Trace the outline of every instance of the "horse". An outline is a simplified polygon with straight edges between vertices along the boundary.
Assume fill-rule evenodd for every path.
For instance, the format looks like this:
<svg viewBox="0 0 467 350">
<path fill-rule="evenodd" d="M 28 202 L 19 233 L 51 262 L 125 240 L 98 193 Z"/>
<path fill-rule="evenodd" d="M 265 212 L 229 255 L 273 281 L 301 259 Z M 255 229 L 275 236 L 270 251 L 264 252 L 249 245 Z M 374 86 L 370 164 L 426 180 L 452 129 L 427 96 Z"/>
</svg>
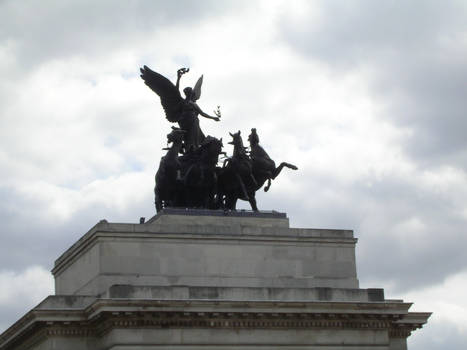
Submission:
<svg viewBox="0 0 467 350">
<path fill-rule="evenodd" d="M 252 161 L 253 167 L 253 174 L 260 189 L 267 179 L 268 183 L 264 189 L 265 192 L 267 192 L 271 185 L 271 180 L 274 180 L 280 173 L 284 167 L 286 167 L 295 170 L 299 169 L 294 165 L 286 162 L 281 162 L 277 168 L 275 163 L 269 156 L 266 152 L 259 144 L 259 138 L 255 128 L 251 128 L 251 133 L 248 138 L 250 145 L 250 156 Z"/>
<path fill-rule="evenodd" d="M 156 211 L 158 212 L 165 207 L 171 206 L 175 206 L 180 190 L 180 185 L 176 178 L 180 178 L 181 165 L 178 155 L 182 147 L 185 131 L 174 127 L 172 128 L 172 132 L 167 135 L 167 143 L 172 143 L 172 146 L 163 150 L 167 150 L 166 155 L 162 157 L 155 178 L 155 186 L 154 190 L 155 196 L 155 203 Z"/>
<path fill-rule="evenodd" d="M 215 201 L 215 196 L 217 192 L 217 184 L 218 180 L 216 171 L 219 156 L 222 152 L 223 145 L 222 140 L 211 136 L 207 136 L 201 145 L 196 149 L 189 152 L 180 158 L 182 166 L 182 176 L 181 181 L 183 185 L 183 193 L 181 206 L 190 207 L 198 207 L 212 209 L 216 208 Z"/>
<path fill-rule="evenodd" d="M 235 210 L 237 199 L 248 200 L 253 211 L 258 211 L 255 195 L 257 190 L 259 190 L 267 180 L 268 182 L 267 186 L 263 189 L 267 192 L 271 185 L 271 181 L 277 177 L 284 167 L 295 170 L 299 169 L 294 165 L 283 161 L 277 168 L 274 162 L 259 144 L 259 138 L 255 129 L 254 128 L 248 138 L 250 145 L 250 153 L 248 156 L 239 132 L 235 134 L 230 134 L 233 139 L 230 143 L 234 145 L 234 153 L 232 157 L 226 161 L 228 165 L 220 170 L 219 183 L 219 192 L 218 197 L 222 202 L 225 209 Z"/>
<path fill-rule="evenodd" d="M 258 185 L 253 173 L 253 166 L 251 158 L 249 157 L 243 144 L 240 131 L 234 134 L 229 133 L 232 138 L 231 144 L 234 146 L 233 156 L 224 161 L 223 167 L 218 170 L 219 174 L 219 185 L 217 199 L 218 203 L 222 203 L 224 209 L 235 210 L 237 199 L 249 201 L 253 211 L 259 211 L 256 204 L 255 193 Z"/>
</svg>

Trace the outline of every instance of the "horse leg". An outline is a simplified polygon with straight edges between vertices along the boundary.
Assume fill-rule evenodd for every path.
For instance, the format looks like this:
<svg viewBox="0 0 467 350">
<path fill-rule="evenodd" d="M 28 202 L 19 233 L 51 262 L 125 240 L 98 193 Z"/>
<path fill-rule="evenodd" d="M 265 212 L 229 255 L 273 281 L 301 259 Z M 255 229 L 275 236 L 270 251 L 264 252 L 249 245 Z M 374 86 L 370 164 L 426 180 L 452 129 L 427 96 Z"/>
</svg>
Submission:
<svg viewBox="0 0 467 350">
<path fill-rule="evenodd" d="M 250 177 L 254 185 L 255 188 L 256 186 L 257 188 L 258 184 L 255 177 L 254 176 L 252 172 L 250 173 Z"/>
<path fill-rule="evenodd" d="M 219 189 L 217 189 L 217 191 L 215 194 L 214 202 L 215 208 L 213 209 L 225 209 L 225 204 L 223 192 Z"/>
<path fill-rule="evenodd" d="M 211 204 L 210 202 L 211 208 L 212 209 L 219 209 L 217 201 L 216 194 L 219 193 L 218 184 L 218 176 L 216 172 L 215 171 L 212 173 L 213 179 L 213 185 L 211 188 L 210 198 Z"/>
<path fill-rule="evenodd" d="M 155 193 L 155 202 L 156 212 L 159 212 L 162 208 L 162 201 L 160 197 L 159 192 L 156 187 L 154 191 Z"/>
<path fill-rule="evenodd" d="M 214 193 L 213 188 L 212 188 L 208 190 L 206 196 L 205 194 L 204 203 L 204 208 L 210 209 L 214 209 Z"/>
<path fill-rule="evenodd" d="M 282 170 L 284 166 L 293 170 L 297 170 L 298 168 L 294 165 L 289 163 L 283 162 L 273 171 L 271 178 L 274 179 L 279 175 Z"/>
<path fill-rule="evenodd" d="M 237 197 L 232 195 L 228 195 L 230 196 L 226 196 L 225 201 L 225 208 L 223 209 L 231 210 L 235 210 L 236 208 Z"/>
<path fill-rule="evenodd" d="M 224 198 L 221 198 L 224 211 L 225 210 L 230 210 L 230 208 L 231 210 L 230 205 L 231 200 L 230 197 L 227 195 L 226 194 Z"/>
<path fill-rule="evenodd" d="M 199 171 L 200 169 L 200 178 L 198 182 L 198 185 L 200 185 L 204 182 L 205 174 L 204 167 L 200 166 Z"/>
<path fill-rule="evenodd" d="M 238 180 L 243 194 L 245 198 L 245 200 L 248 200 L 249 202 L 249 197 L 247 193 L 246 188 L 243 182 L 243 181 L 238 173 L 235 173 L 235 175 L 237 179 Z"/>
<path fill-rule="evenodd" d="M 271 178 L 269 178 L 267 179 L 268 183 L 267 185 L 264 189 L 264 190 L 266 193 L 269 189 L 271 185 Z"/>
<path fill-rule="evenodd" d="M 183 175 L 183 180 L 182 178 L 184 185 L 186 185 L 187 180 L 188 176 L 193 168 L 194 166 L 194 164 L 192 164 L 188 169 L 184 176 Z"/>
<path fill-rule="evenodd" d="M 255 194 L 253 193 L 251 194 L 250 194 L 249 198 L 249 202 L 253 211 L 258 211 L 257 205 L 256 203 Z"/>
<path fill-rule="evenodd" d="M 238 199 L 237 197 L 233 197 L 231 203 L 231 210 L 234 210 L 235 212 L 236 208 L 236 204 Z"/>
</svg>

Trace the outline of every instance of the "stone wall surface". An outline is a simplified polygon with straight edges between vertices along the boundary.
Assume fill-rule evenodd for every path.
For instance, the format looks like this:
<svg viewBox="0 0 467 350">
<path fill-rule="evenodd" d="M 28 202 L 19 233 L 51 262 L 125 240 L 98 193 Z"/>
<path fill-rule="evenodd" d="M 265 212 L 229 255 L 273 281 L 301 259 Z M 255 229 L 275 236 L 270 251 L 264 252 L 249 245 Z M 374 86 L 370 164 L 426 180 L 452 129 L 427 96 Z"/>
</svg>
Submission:
<svg viewBox="0 0 467 350">
<path fill-rule="evenodd" d="M 136 225 L 100 223 L 70 250 L 57 260 L 53 271 L 56 283 L 56 294 L 100 295 L 114 284 L 176 286 L 263 287 L 287 287 L 308 288 L 317 287 L 358 288 L 355 259 L 355 241 L 352 231 L 346 230 L 290 229 L 286 218 L 269 218 L 214 216 L 163 215 L 145 224 Z"/>
</svg>

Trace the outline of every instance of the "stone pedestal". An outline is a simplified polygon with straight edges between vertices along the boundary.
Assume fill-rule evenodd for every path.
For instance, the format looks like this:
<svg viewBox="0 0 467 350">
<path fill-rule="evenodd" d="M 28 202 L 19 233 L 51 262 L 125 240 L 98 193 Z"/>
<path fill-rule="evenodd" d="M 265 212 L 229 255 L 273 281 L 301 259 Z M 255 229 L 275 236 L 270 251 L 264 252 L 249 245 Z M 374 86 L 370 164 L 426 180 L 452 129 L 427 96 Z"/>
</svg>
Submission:
<svg viewBox="0 0 467 350">
<path fill-rule="evenodd" d="M 412 313 L 408 311 L 411 305 L 400 300 L 386 300 L 382 289 L 359 289 L 355 259 L 355 239 L 351 230 L 291 229 L 286 215 L 274 212 L 266 213 L 207 211 L 166 209 L 144 224 L 118 224 L 101 221 L 56 260 L 54 270 L 56 295 L 48 297 L 0 336 L 0 349 L 111 349 L 115 350 L 158 349 L 282 349 L 406 349 L 406 339 L 414 329 L 421 327 L 427 320 L 429 313 Z"/>
</svg>

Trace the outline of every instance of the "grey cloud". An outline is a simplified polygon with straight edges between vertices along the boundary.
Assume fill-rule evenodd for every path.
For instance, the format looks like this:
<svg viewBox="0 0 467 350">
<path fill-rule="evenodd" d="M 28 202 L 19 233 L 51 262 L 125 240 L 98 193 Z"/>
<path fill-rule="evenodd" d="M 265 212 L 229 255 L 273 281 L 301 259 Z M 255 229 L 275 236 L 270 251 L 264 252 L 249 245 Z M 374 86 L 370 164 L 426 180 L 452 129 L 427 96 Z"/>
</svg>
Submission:
<svg viewBox="0 0 467 350">
<path fill-rule="evenodd" d="M 0 332 L 2 332 L 8 328 L 13 325 L 13 323 L 19 320 L 25 313 L 25 309 L 29 310 L 36 305 L 22 305 L 20 306 L 17 304 L 12 305 L 8 303 L 4 303 L 6 304 L 2 304 L 2 317 L 0 321 Z"/>
<path fill-rule="evenodd" d="M 325 62 L 342 75 L 349 71 L 358 69 L 369 73 L 371 91 L 375 99 L 388 106 L 385 117 L 398 125 L 411 128 L 415 134 L 405 144 L 408 155 L 428 166 L 457 163 L 467 170 L 467 157 L 463 151 L 467 146 L 467 140 L 464 135 L 467 128 L 465 113 L 467 109 L 467 65 L 464 60 L 467 50 L 455 42 L 467 33 L 466 13 L 467 7 L 463 1 L 452 1 L 441 4 L 435 1 L 411 2 L 382 2 L 366 1 L 346 2 L 324 1 L 319 3 L 319 10 L 324 20 L 294 22 L 290 17 L 285 16 L 280 25 L 282 37 L 285 43 L 307 57 Z M 310 16 L 313 10 L 310 6 Z"/>
<path fill-rule="evenodd" d="M 379 95 L 377 97 L 388 104 L 387 117 L 398 125 L 416 130 L 415 134 L 408 140 L 407 149 L 413 158 L 429 166 L 437 164 L 453 164 L 460 165 L 467 171 L 467 158 L 464 151 L 467 146 L 465 135 L 467 128 L 467 119 L 464 114 L 467 109 L 467 102 L 465 98 L 467 94 L 467 64 L 460 62 L 449 50 L 443 54 L 434 53 L 425 58 L 421 54 L 416 62 L 407 65 L 401 64 L 399 68 L 391 71 L 397 77 L 386 75 L 374 82 L 374 86 Z"/>
<path fill-rule="evenodd" d="M 420 330 L 418 330 L 408 338 L 408 348 L 412 350 L 428 350 L 451 349 L 464 349 L 467 342 L 467 335 L 459 329 L 457 325 L 451 322 L 445 321 L 445 320 L 437 322 L 433 320 L 431 321 Z M 430 332 L 436 332 L 436 337 L 430 337 Z"/>
<path fill-rule="evenodd" d="M 18 58 L 26 67 L 48 60 L 75 55 L 104 55 L 107 51 L 122 47 L 130 46 L 136 41 L 161 29 L 184 25 L 187 29 L 187 36 L 178 40 L 189 40 L 189 28 L 198 25 L 211 16 L 220 16 L 244 5 L 244 1 L 179 1 L 116 1 L 107 0 L 95 2 L 90 0 L 78 1 L 7 1 L 0 4 L 0 20 L 2 24 L 0 31 L 0 45 L 13 45 Z M 148 39 L 147 46 L 158 45 Z"/>
<path fill-rule="evenodd" d="M 324 1 L 322 5 L 323 21 L 314 23 L 296 21 L 286 15 L 278 21 L 282 41 L 307 58 L 327 63 L 337 78 L 356 68 L 369 75 L 373 97 L 386 107 L 383 120 L 414 130 L 414 135 L 404 147 L 420 168 L 467 164 L 465 130 L 466 69 L 464 48 L 452 45 L 450 39 L 465 31 L 465 7 L 462 3 L 357 1 L 351 3 Z M 286 170 L 274 182 L 268 195 L 258 194 L 259 208 L 287 211 L 293 226 L 353 229 L 358 238 L 357 261 L 362 287 L 386 287 L 373 282 L 395 283 L 395 290 L 402 292 L 438 283 L 449 275 L 467 267 L 465 260 L 465 220 L 455 213 L 462 203 L 450 193 L 438 194 L 427 187 L 416 186 L 413 179 L 367 176 L 345 184 L 334 175 L 341 170 L 338 158 L 334 169 L 318 174 L 310 163 L 300 159 L 298 173 Z M 93 1 L 53 2 L 3 1 L 0 5 L 0 47 L 12 42 L 17 64 L 26 70 L 41 63 L 76 55 L 85 55 L 87 59 L 111 53 L 122 45 L 131 45 L 132 40 L 145 40 L 144 34 L 183 24 L 186 29 L 200 24 L 211 16 L 219 16 L 238 9 L 234 2 L 209 1 L 113 2 Z M 35 263 L 50 269 L 55 259 L 103 217 L 112 222 L 137 222 L 140 216 L 150 217 L 154 213 L 152 187 L 148 189 L 143 199 L 131 203 L 125 208 L 118 208 L 112 203 L 91 203 L 64 222 L 46 216 L 43 209 L 48 203 L 11 188 L 1 187 L 0 192 L 0 218 L 3 243 L 0 248 L 0 267 L 17 271 Z M 91 129 L 106 130 L 99 135 L 106 147 L 116 147 L 123 163 L 117 170 L 93 164 L 86 178 L 59 178 L 62 184 L 75 190 L 97 177 L 105 179 L 114 174 L 129 171 L 157 153 L 152 150 L 161 146 L 168 125 L 161 115 L 155 115 L 156 98 L 153 105 L 147 105 L 148 117 L 159 120 L 148 127 L 143 116 L 135 121 L 128 119 L 132 106 L 126 111 L 110 107 L 98 111 L 99 119 Z M 308 151 L 313 138 L 308 124 L 297 127 L 296 123 L 265 122 L 260 119 L 263 111 L 258 103 L 244 103 L 252 96 L 262 97 L 249 92 L 257 89 L 256 82 L 245 89 L 244 84 L 236 84 L 242 92 L 225 89 L 233 97 L 226 104 L 235 112 L 224 120 L 217 135 L 228 139 L 227 133 L 241 126 L 243 134 L 256 125 L 262 133 L 269 125 L 278 134 L 293 133 Z M 412 239 L 418 233 L 409 229 L 401 235 L 397 227 L 414 216 L 428 227 L 415 246 Z M 153 130 L 155 135 L 149 142 L 130 147 L 120 146 L 130 134 L 144 139 L 142 128 Z M 450 324 L 445 333 L 453 336 L 443 347 L 462 349 L 463 339 Z M 191 58 L 182 53 L 172 61 L 184 63 Z M 59 159 L 65 169 L 73 166 L 75 160 Z M 272 159 L 296 162 L 295 158 L 281 159 L 267 147 Z M 14 93 L 2 94 L 4 101 L 14 100 Z M 89 163 L 92 158 L 77 151 L 77 156 Z M 7 152 L 28 162 L 27 155 Z M 419 349 L 439 348 L 425 342 Z M 22 312 L 4 310 L 12 318 Z M 50 170 L 51 166 L 45 162 L 36 167 Z M 263 142 L 279 142 L 266 137 L 261 134 Z M 242 108 L 251 110 L 252 122 Z M 47 176 L 35 169 L 34 177 Z M 204 94 L 203 107 L 209 105 Z M 144 154 L 134 156 L 140 148 Z"/>
<path fill-rule="evenodd" d="M 467 263 L 464 258 L 464 248 L 467 244 L 467 238 L 464 233 L 465 219 L 458 217 L 453 209 L 456 203 L 431 192 L 430 189 L 416 189 L 416 185 L 405 180 L 394 180 L 386 178 L 371 189 L 356 185 L 351 195 L 356 202 L 365 203 L 358 214 L 362 221 L 356 226 L 357 234 L 360 238 L 359 247 L 359 270 L 366 280 L 375 280 L 385 283 L 394 282 L 394 290 L 403 292 L 429 285 L 433 285 L 441 282 L 452 273 L 467 269 Z M 412 220 L 416 220 L 423 225 L 423 232 L 419 232 L 417 228 L 403 225 Z"/>
<path fill-rule="evenodd" d="M 467 31 L 467 7 L 464 2 L 456 1 L 441 4 L 433 1 L 415 2 L 383 2 L 365 1 L 347 2 L 323 1 L 318 3 L 318 16 L 313 18 L 315 8 L 310 5 L 308 14 L 297 20 L 290 14 L 280 18 L 279 27 L 283 43 L 305 57 L 325 63 L 337 78 L 358 72 L 368 78 L 370 93 L 379 106 L 383 107 L 382 121 L 410 130 L 411 134 L 404 142 L 404 149 L 420 175 L 426 168 L 436 171 L 446 165 L 465 173 L 467 169 L 467 138 L 465 138 L 467 101 L 467 66 L 465 59 L 467 49 L 459 44 Z M 462 247 L 466 247 L 465 225 L 467 220 L 459 215 L 466 202 L 452 188 L 440 194 L 428 186 L 422 187 L 409 178 L 373 177 L 364 178 L 343 188 L 331 178 L 326 179 L 310 173 L 310 182 L 317 181 L 329 191 L 339 193 L 343 202 L 332 203 L 320 201 L 320 205 L 310 205 L 320 224 L 343 223 L 354 229 L 361 239 L 359 245 L 359 263 L 361 274 L 365 279 L 394 282 L 396 290 L 407 290 L 438 283 L 455 271 L 467 269 Z M 409 238 L 416 237 L 417 232 L 405 232 L 407 239 L 400 235 L 396 236 L 402 224 L 414 217 L 425 225 L 422 239 L 416 244 Z M 317 199 L 323 198 L 319 188 L 312 188 Z M 364 185 L 368 182 L 374 184 L 370 189 Z"/>
<path fill-rule="evenodd" d="M 404 51 L 413 52 L 434 44 L 434 40 L 446 35 L 453 34 L 461 27 L 465 25 L 464 17 L 466 6 L 462 1 L 444 3 L 441 7 L 438 1 L 384 2 L 378 2 L 363 0 L 344 3 L 332 1 L 320 1 L 308 7 L 308 15 L 297 21 L 293 18 L 286 15 L 279 21 L 281 34 L 292 47 L 303 53 L 328 62 L 345 65 L 352 64 L 367 63 L 381 58 L 393 52 Z"/>
<path fill-rule="evenodd" d="M 0 190 L 0 219 L 2 223 L 2 241 L 9 244 L 2 244 L 0 248 L 0 266 L 4 269 L 20 269 L 35 264 L 40 264 L 44 266 L 51 266 L 50 255 L 50 250 L 54 250 L 54 246 L 60 238 L 57 241 L 49 237 L 60 237 L 59 233 L 62 228 L 57 225 L 44 225 L 43 221 L 34 214 L 34 208 L 37 208 L 37 212 L 40 212 L 40 207 L 43 203 L 26 198 L 18 193 L 12 188 L 1 187 Z"/>
<path fill-rule="evenodd" d="M 133 203 L 127 207 L 119 209 L 112 203 L 101 202 L 87 205 L 84 209 L 76 210 L 71 218 L 64 220 L 48 216 L 44 209 L 50 204 L 44 199 L 38 199 L 19 192 L 12 188 L 0 187 L 0 217 L 2 242 L 9 242 L 0 246 L 0 266 L 5 270 L 18 271 L 32 265 L 40 265 L 49 268 L 53 268 L 53 261 L 59 256 L 101 219 L 106 219 L 111 222 L 132 222 L 137 223 L 140 217 L 150 218 L 154 214 L 152 194 L 149 189 L 144 201 Z"/>
</svg>

